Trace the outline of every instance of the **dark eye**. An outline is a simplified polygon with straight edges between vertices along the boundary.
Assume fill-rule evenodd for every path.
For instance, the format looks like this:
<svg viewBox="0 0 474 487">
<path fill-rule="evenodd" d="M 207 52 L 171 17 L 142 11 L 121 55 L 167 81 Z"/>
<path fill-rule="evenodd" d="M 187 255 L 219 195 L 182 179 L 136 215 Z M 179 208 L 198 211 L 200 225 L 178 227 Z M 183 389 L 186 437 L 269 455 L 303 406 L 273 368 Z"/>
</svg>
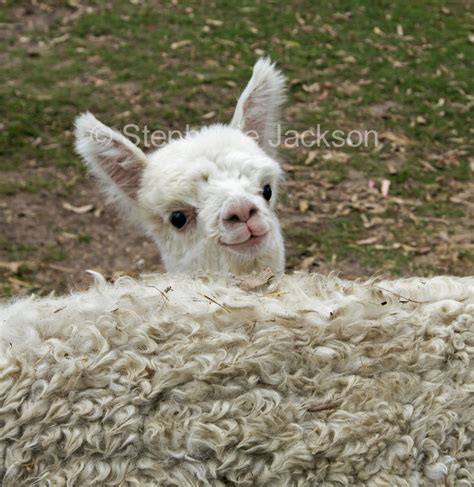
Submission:
<svg viewBox="0 0 474 487">
<path fill-rule="evenodd" d="M 170 214 L 170 223 L 174 226 L 179 229 L 183 227 L 186 223 L 187 222 L 187 218 L 184 212 L 180 211 L 176 211 Z"/>
<path fill-rule="evenodd" d="M 272 191 L 271 186 L 267 184 L 263 188 L 262 195 L 264 199 L 268 201 L 271 199 L 272 195 Z"/>
</svg>

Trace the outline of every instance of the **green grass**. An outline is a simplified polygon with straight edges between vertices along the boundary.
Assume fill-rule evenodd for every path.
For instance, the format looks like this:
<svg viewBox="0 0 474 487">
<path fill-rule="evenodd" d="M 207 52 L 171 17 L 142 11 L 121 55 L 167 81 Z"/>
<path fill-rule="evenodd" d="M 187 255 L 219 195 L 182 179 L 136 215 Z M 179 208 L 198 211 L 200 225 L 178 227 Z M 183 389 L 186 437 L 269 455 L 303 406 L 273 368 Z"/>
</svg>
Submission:
<svg viewBox="0 0 474 487">
<path fill-rule="evenodd" d="M 58 188 L 60 185 L 58 181 L 38 175 L 36 175 L 24 180 L 5 182 L 0 182 L 0 195 L 13 195 L 19 192 L 35 193 L 41 190 L 45 190 L 50 192 Z"/>
<path fill-rule="evenodd" d="M 84 232 L 79 234 L 78 237 L 79 242 L 88 243 L 89 243 L 92 241 L 93 237 L 89 234 Z"/>
<path fill-rule="evenodd" d="M 35 248 L 33 245 L 20 243 L 15 243 L 4 239 L 0 237 L 0 250 L 8 252 L 14 261 L 20 261 L 26 258 L 31 252 L 35 250 Z"/>
<path fill-rule="evenodd" d="M 43 252 L 44 260 L 48 262 L 58 262 L 62 261 L 66 258 L 66 254 L 63 248 L 62 248 L 58 245 L 47 245 L 43 250 Z"/>
</svg>

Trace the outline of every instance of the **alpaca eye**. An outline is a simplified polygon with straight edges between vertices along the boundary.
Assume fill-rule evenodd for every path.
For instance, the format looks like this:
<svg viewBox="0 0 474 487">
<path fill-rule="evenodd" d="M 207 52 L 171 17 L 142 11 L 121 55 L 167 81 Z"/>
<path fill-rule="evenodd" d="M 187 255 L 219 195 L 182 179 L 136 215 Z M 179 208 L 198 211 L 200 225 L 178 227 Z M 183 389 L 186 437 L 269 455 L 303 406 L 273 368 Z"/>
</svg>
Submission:
<svg viewBox="0 0 474 487">
<path fill-rule="evenodd" d="M 272 195 L 272 191 L 271 186 L 267 184 L 263 188 L 262 195 L 264 199 L 268 201 L 271 199 Z"/>
<path fill-rule="evenodd" d="M 174 211 L 170 216 L 170 223 L 177 228 L 180 229 L 186 224 L 187 220 L 187 218 L 184 212 L 180 211 Z"/>
</svg>

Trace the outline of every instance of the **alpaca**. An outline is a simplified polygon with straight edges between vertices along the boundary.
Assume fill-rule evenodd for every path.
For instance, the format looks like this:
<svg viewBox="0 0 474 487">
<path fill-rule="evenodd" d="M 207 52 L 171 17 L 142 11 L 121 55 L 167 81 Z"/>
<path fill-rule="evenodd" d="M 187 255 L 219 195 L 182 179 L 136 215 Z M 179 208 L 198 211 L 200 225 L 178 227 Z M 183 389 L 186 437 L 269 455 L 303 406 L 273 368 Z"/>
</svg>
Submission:
<svg viewBox="0 0 474 487">
<path fill-rule="evenodd" d="M 220 271 L 243 274 L 269 267 L 276 273 L 284 272 L 284 249 L 280 226 L 275 210 L 282 170 L 279 164 L 274 158 L 274 144 L 280 108 L 284 98 L 285 81 L 283 76 L 268 59 L 262 59 L 255 64 L 251 78 L 239 99 L 230 125 L 216 124 L 186 135 L 146 155 L 125 136 L 101 123 L 90 113 L 80 114 L 75 123 L 76 149 L 85 162 L 89 170 L 98 180 L 109 200 L 118 206 L 124 216 L 141 227 L 158 245 L 167 272 L 192 272 L 197 270 Z"/>
<path fill-rule="evenodd" d="M 380 487 L 385 486 L 474 486 L 474 277 L 444 277 L 361 283 L 313 274 L 281 275 L 252 291 L 242 289 L 243 277 L 218 274 L 185 275 L 157 274 L 134 280 L 125 277 L 110 285 L 96 272 L 96 285 L 87 291 L 57 298 L 24 298 L 0 307 L 0 484 L 6 487 L 33 486 L 187 486 L 191 487 L 262 486 Z"/>
</svg>

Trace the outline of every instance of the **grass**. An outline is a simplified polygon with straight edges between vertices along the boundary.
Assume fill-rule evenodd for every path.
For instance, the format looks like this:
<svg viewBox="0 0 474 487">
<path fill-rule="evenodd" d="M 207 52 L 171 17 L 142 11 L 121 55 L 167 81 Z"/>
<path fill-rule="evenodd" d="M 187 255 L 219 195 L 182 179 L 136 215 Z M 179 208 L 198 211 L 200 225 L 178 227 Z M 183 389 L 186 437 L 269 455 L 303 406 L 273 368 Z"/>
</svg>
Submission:
<svg viewBox="0 0 474 487">
<path fill-rule="evenodd" d="M 0 182 L 0 195 L 5 195 L 10 196 L 20 192 L 24 192 L 35 193 L 44 190 L 51 192 L 58 188 L 60 182 L 39 175 L 35 175 L 27 179 L 18 181 Z"/>
<path fill-rule="evenodd" d="M 450 199 L 472 183 L 473 110 L 467 110 L 472 101 L 474 45 L 471 38 L 474 15 L 471 2 L 430 0 L 409 3 L 389 0 L 352 2 L 345 0 L 315 3 L 311 1 L 276 2 L 219 0 L 209 5 L 195 0 L 175 3 L 123 2 L 87 2 L 81 10 L 50 1 L 50 7 L 60 6 L 62 10 L 49 15 L 47 28 L 35 28 L 0 39 L 5 59 L 0 75 L 0 168 L 9 183 L 0 183 L 0 197 L 6 201 L 17 194 L 57 191 L 64 178 L 57 181 L 32 174 L 24 166 L 25 160 L 36 160 L 37 166 L 77 175 L 67 194 L 81 191 L 85 171 L 73 152 L 71 132 L 75 115 L 88 108 L 105 122 L 118 128 L 129 122 L 161 129 L 182 129 L 187 125 L 202 125 L 204 113 L 217 112 L 210 122 L 228 121 L 240 89 L 249 78 L 249 71 L 258 56 L 269 54 L 281 67 L 290 80 L 286 127 L 300 131 L 319 125 L 329 129 L 366 128 L 403 137 L 409 142 L 398 145 L 383 139 L 383 148 L 334 149 L 350 156 L 344 163 L 324 159 L 322 147 L 305 172 L 290 174 L 300 195 L 326 184 L 330 186 L 328 201 L 340 202 L 344 193 L 358 192 L 362 185 L 352 184 L 355 173 L 362 181 L 390 180 L 390 197 L 414 201 L 407 211 L 388 202 L 379 218 L 396 220 L 397 228 L 388 228 L 387 238 L 400 243 L 434 241 L 441 230 L 435 223 L 414 225 L 412 217 L 450 219 L 450 231 L 463 233 L 472 208 Z M 370 273 L 392 262 L 391 272 L 398 274 L 417 272 L 473 272 L 472 254 L 467 246 L 457 249 L 460 266 L 447 264 L 435 253 L 432 267 L 403 249 L 354 245 L 379 230 L 364 227 L 359 209 L 348 215 L 326 219 L 318 225 L 286 225 L 291 268 L 313 251 L 327 262 L 336 254 L 343 268 L 345 261 L 354 260 Z M 6 1 L 0 8 L 0 22 L 13 22 L 20 30 L 24 16 L 42 16 L 41 9 L 26 9 L 29 14 L 21 13 L 27 2 Z M 283 150 L 284 159 L 295 166 L 303 166 L 309 151 L 299 148 Z M 316 82 L 331 85 L 326 94 L 306 89 Z M 93 245 L 93 229 L 80 235 L 77 242 Z M 369 109 L 391 103 L 385 114 L 375 116 Z M 14 244 L 11 250 L 3 249 L 5 258 L 14 259 L 18 252 Z M 67 254 L 52 250 L 53 260 L 67 260 Z M 326 202 L 315 200 L 311 211 L 318 213 Z M 17 173 L 22 177 L 11 184 L 11 176 Z"/>
<path fill-rule="evenodd" d="M 89 234 L 84 232 L 79 234 L 78 237 L 79 242 L 85 243 L 89 243 L 92 241 L 93 237 Z"/>
</svg>

